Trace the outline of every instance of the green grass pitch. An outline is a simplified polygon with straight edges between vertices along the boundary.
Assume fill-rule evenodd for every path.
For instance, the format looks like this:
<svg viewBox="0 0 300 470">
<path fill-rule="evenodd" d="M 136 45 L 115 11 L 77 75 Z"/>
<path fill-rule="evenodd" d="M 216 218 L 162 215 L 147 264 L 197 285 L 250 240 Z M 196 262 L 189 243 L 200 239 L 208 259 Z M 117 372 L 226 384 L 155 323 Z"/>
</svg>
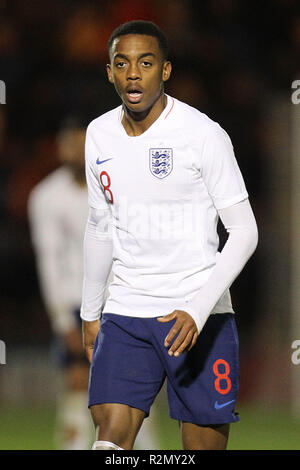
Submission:
<svg viewBox="0 0 300 470">
<path fill-rule="evenodd" d="M 265 409 L 261 406 L 241 406 L 239 412 L 241 420 L 231 426 L 228 450 L 300 450 L 300 418 L 292 418 L 284 408 Z M 17 406 L 5 406 L 0 407 L 1 424 L 0 429 L 0 450 L 54 450 L 53 438 L 54 420 L 54 406 Z M 161 449 L 170 450 L 181 449 L 178 423 L 170 419 L 165 408 L 160 408 L 158 430 L 161 441 Z"/>
</svg>

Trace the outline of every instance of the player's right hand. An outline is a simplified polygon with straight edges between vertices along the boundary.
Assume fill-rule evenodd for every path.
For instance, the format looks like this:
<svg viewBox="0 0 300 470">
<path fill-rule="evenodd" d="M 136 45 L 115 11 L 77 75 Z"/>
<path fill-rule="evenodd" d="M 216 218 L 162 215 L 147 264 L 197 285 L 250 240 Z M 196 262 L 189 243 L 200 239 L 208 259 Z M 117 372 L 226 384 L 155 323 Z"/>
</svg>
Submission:
<svg viewBox="0 0 300 470">
<path fill-rule="evenodd" d="M 82 323 L 83 347 L 84 345 L 85 352 L 90 363 L 92 362 L 92 358 L 94 346 L 100 327 L 100 322 L 99 320 L 91 321 L 87 321 L 83 320 Z"/>
</svg>

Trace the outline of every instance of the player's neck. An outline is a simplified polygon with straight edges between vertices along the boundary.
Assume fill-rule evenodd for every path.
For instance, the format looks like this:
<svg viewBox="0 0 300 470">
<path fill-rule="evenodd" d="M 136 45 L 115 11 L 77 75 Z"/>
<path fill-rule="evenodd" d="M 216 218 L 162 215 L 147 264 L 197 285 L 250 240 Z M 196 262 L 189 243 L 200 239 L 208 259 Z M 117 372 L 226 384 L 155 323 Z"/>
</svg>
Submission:
<svg viewBox="0 0 300 470">
<path fill-rule="evenodd" d="M 167 97 L 163 92 L 152 106 L 152 107 L 145 111 L 138 113 L 133 112 L 124 106 L 123 105 L 124 113 L 122 120 L 122 124 L 125 130 L 129 136 L 136 136 L 140 135 L 146 131 L 159 117 L 165 108 L 167 104 Z"/>
</svg>

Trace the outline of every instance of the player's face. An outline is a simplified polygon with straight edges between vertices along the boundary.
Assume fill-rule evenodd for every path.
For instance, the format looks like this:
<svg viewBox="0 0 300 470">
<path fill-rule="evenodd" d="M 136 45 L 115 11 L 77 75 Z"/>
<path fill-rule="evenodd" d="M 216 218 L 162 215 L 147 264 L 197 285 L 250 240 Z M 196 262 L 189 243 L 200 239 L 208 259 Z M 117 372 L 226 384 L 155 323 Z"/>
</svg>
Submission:
<svg viewBox="0 0 300 470">
<path fill-rule="evenodd" d="M 114 84 L 116 90 L 126 107 L 132 112 L 143 113 L 151 108 L 163 93 L 163 86 L 165 81 L 169 78 L 171 71 L 171 64 L 167 61 L 163 61 L 162 54 L 157 39 L 151 36 L 130 34 L 121 36 L 114 41 L 111 52 L 111 63 L 107 65 L 107 70 L 109 81 Z"/>
</svg>

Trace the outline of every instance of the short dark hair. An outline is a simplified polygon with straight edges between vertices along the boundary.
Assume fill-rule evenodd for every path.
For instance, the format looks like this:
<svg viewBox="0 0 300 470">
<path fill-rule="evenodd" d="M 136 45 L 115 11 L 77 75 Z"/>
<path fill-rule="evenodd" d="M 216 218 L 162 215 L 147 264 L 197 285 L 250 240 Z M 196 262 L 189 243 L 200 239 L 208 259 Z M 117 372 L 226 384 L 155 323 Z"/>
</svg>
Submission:
<svg viewBox="0 0 300 470">
<path fill-rule="evenodd" d="M 108 48 L 109 56 L 114 40 L 120 36 L 131 34 L 135 34 L 151 36 L 157 38 L 158 42 L 162 55 L 164 61 L 167 60 L 168 54 L 168 44 L 167 39 L 163 31 L 154 23 L 150 21 L 140 20 L 133 20 L 122 24 L 113 31 L 108 41 Z"/>
</svg>

